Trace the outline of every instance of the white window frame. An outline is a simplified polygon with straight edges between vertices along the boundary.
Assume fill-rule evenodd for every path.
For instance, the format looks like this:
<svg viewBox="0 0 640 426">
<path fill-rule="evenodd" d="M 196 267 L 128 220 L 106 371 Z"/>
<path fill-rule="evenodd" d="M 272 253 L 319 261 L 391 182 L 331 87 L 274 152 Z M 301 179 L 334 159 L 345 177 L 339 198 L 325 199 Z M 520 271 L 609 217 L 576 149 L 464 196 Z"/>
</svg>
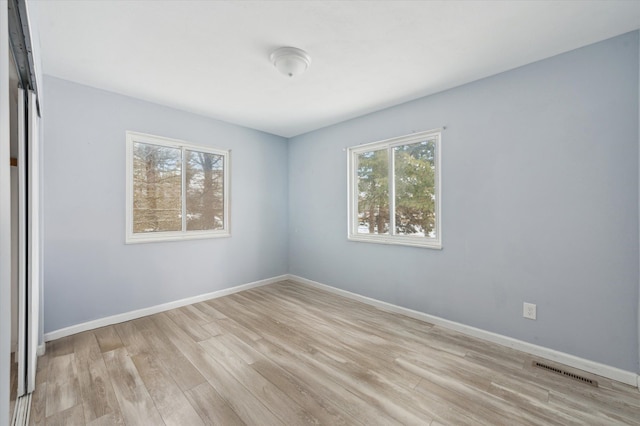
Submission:
<svg viewBox="0 0 640 426">
<path fill-rule="evenodd" d="M 126 235 L 125 244 L 198 239 L 228 237 L 230 236 L 230 150 L 223 150 L 215 148 L 195 145 L 179 140 L 131 131 L 126 131 Z M 133 178 L 134 159 L 133 148 L 135 142 L 181 149 L 182 155 L 182 165 L 181 169 L 182 183 L 182 231 L 166 231 L 139 233 L 133 233 L 133 207 L 134 203 Z M 185 150 L 215 154 L 223 157 L 223 187 L 224 207 L 223 230 L 186 230 L 186 198 L 184 164 Z"/>
<path fill-rule="evenodd" d="M 442 128 L 441 128 L 351 147 L 347 149 L 348 203 L 347 209 L 348 227 L 348 240 L 373 243 L 402 245 L 438 249 L 442 249 L 441 181 L 441 140 Z M 419 236 L 395 234 L 395 159 L 394 147 L 404 145 L 420 143 L 426 140 L 434 140 L 435 146 L 435 175 L 434 183 L 436 220 L 434 226 L 436 237 L 430 238 Z M 389 174 L 389 234 L 366 234 L 358 233 L 358 188 L 357 163 L 359 154 L 382 149 L 386 149 L 388 154 Z"/>
</svg>

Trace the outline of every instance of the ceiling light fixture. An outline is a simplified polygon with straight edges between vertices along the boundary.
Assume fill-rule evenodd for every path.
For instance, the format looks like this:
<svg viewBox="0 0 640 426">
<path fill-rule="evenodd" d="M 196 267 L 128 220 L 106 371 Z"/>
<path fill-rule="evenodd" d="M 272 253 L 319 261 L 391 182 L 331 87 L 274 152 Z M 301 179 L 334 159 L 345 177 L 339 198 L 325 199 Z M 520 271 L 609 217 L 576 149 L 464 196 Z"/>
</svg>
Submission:
<svg viewBox="0 0 640 426">
<path fill-rule="evenodd" d="M 272 52 L 270 56 L 270 59 L 274 66 L 283 74 L 289 77 L 293 77 L 303 73 L 307 69 L 310 64 L 311 60 L 310 56 L 303 50 L 293 47 L 281 47 Z"/>
</svg>

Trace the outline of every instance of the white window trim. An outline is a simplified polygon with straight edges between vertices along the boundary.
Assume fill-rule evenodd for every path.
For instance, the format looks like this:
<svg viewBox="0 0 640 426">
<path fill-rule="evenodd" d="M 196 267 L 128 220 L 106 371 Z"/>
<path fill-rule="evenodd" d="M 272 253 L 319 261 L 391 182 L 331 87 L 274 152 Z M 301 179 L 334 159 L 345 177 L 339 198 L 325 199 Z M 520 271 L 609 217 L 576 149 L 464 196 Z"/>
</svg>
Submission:
<svg viewBox="0 0 640 426">
<path fill-rule="evenodd" d="M 443 128 L 431 130 L 347 148 L 347 181 L 348 204 L 347 209 L 348 231 L 348 240 L 373 243 L 411 246 L 435 249 L 442 249 L 442 225 L 441 202 L 441 135 Z M 427 238 L 419 236 L 393 234 L 395 230 L 395 184 L 389 186 L 390 234 L 361 234 L 357 232 L 359 222 L 358 217 L 357 156 L 362 153 L 383 149 L 387 149 L 389 153 L 389 182 L 394 182 L 394 156 L 393 147 L 421 142 L 426 139 L 435 139 L 435 145 L 435 199 L 436 219 L 435 228 L 436 238 Z"/>
<path fill-rule="evenodd" d="M 230 237 L 230 150 L 225 150 L 195 145 L 179 140 L 130 131 L 126 131 L 126 229 L 125 244 L 127 244 L 198 239 Z M 223 230 L 187 231 L 185 225 L 186 217 L 184 213 L 186 206 L 184 201 L 185 193 L 182 194 L 183 200 L 182 231 L 174 231 L 139 233 L 133 233 L 133 146 L 135 142 L 178 148 L 182 150 L 191 150 L 219 155 L 223 157 L 224 167 L 223 174 L 224 184 L 223 188 L 224 206 Z M 183 191 L 185 184 L 185 172 L 181 170 L 183 183 L 182 182 Z"/>
</svg>

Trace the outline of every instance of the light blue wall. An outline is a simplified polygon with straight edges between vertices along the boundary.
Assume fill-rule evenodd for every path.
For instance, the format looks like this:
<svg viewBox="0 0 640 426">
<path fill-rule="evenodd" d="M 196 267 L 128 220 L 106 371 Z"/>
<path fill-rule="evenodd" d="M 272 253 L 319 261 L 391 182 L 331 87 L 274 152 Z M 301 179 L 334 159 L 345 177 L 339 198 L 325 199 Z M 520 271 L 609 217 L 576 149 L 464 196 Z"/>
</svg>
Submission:
<svg viewBox="0 0 640 426">
<path fill-rule="evenodd" d="M 44 151 L 45 277 L 45 332 L 100 318 L 280 275 L 287 273 L 287 143 L 286 139 L 46 76 L 44 83 L 46 101 L 44 105 L 46 147 Z M 231 149 L 231 238 L 129 245 L 125 245 L 125 130 L 131 130 L 185 140 L 194 144 Z"/>
<path fill-rule="evenodd" d="M 289 267 L 290 273 L 374 298 L 631 371 L 638 371 L 638 238 L 638 117 L 638 31 L 437 94 L 300 136 L 289 140 Z M 442 194 L 443 251 L 347 241 L 346 147 L 447 125 L 442 142 Z M 522 319 L 522 301 L 538 304 L 538 321 Z"/>
</svg>

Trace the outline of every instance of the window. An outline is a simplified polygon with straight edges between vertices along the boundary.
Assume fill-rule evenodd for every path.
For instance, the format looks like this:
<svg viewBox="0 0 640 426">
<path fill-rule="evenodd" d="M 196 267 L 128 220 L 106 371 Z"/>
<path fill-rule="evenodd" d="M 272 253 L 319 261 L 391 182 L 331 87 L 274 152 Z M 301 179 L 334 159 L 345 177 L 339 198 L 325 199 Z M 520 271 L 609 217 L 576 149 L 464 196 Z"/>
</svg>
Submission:
<svg viewBox="0 0 640 426">
<path fill-rule="evenodd" d="M 440 198 L 440 145 L 441 133 L 439 129 L 400 137 L 374 143 L 348 148 L 348 170 L 348 239 L 376 243 L 396 244 L 427 247 L 441 249 Z"/>
<path fill-rule="evenodd" d="M 133 132 L 127 132 L 127 220 L 126 242 L 130 243 L 169 240 L 222 237 L 229 236 L 229 151 L 190 145 L 181 141 Z"/>
</svg>

